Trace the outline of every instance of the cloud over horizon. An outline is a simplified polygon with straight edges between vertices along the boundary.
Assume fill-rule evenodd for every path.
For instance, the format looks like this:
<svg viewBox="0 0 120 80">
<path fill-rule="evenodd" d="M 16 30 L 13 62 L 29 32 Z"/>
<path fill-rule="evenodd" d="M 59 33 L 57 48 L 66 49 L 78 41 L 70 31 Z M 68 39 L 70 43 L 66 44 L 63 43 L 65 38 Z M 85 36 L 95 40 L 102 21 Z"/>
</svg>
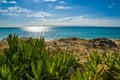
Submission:
<svg viewBox="0 0 120 80">
<path fill-rule="evenodd" d="M 87 18 L 84 16 L 72 16 L 74 17 L 69 17 L 54 19 L 50 19 L 44 18 L 44 17 L 39 19 L 39 18 L 35 20 L 25 24 L 26 25 L 21 25 L 22 27 L 26 27 L 41 26 L 47 26 L 45 27 L 49 26 L 53 27 L 51 26 L 57 26 L 55 27 L 60 26 L 82 26 L 80 27 L 89 26 L 93 26 L 98 27 L 96 26 L 101 27 L 119 27 L 120 23 L 120 19 L 101 19 L 97 18 L 99 19 L 95 18 Z"/>
</svg>

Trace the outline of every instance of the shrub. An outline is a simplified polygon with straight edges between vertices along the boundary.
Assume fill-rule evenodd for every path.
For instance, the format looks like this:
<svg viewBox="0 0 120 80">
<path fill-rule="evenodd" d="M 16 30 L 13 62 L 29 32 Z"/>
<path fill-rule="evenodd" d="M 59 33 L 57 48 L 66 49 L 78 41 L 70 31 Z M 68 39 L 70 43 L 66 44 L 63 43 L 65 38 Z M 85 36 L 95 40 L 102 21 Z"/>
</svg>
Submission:
<svg viewBox="0 0 120 80">
<path fill-rule="evenodd" d="M 81 64 L 81 62 L 74 57 L 72 53 L 67 52 L 59 51 L 53 55 L 50 55 L 49 50 L 45 50 L 46 46 L 43 36 L 39 39 L 34 39 L 30 38 L 30 39 L 26 41 L 18 39 L 18 35 L 14 34 L 15 35 L 10 34 L 7 39 L 8 45 L 9 43 L 9 48 L 4 50 L 3 54 L 0 54 L 0 80 L 67 80 L 65 79 L 72 80 L 120 80 L 120 55 L 116 53 L 110 53 L 108 56 L 104 51 L 101 56 L 95 51 L 91 52 L 91 53 L 86 62 Z M 73 71 L 72 75 L 70 72 L 70 71 L 72 67 Z"/>
<path fill-rule="evenodd" d="M 77 63 L 77 62 L 73 56 L 72 53 L 69 53 L 60 51 L 60 52 L 52 56 L 49 55 L 49 51 L 45 49 L 46 45 L 44 41 L 44 38 L 41 37 L 40 39 L 33 39 L 31 38 L 27 41 L 20 40 L 18 39 L 18 35 L 14 34 L 15 35 L 10 34 L 7 39 L 9 46 L 9 48 L 4 51 L 4 56 L 1 56 L 2 63 L 0 65 L 0 73 L 1 79 L 8 79 L 10 80 L 11 78 L 15 80 L 23 79 L 40 80 L 58 80 L 68 78 L 67 75 L 70 67 L 74 67 Z"/>
</svg>

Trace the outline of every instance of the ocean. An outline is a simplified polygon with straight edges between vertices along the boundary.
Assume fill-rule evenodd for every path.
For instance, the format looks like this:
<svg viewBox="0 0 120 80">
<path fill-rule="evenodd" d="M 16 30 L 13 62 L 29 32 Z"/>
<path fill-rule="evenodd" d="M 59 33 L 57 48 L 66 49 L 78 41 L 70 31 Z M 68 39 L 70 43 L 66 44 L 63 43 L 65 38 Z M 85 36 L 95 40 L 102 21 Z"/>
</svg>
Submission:
<svg viewBox="0 0 120 80">
<path fill-rule="evenodd" d="M 14 34 L 15 33 L 19 35 L 19 37 L 30 37 L 37 38 L 41 37 L 41 36 L 45 38 L 45 40 L 52 40 L 60 38 L 73 37 L 81 38 L 86 39 L 101 38 L 116 39 L 120 39 L 120 27 L 26 27 L 22 28 L 24 27 L 20 28 L 21 27 L 17 28 L 12 28 L 14 27 L 6 28 L 2 27 L 1 29 L 0 27 L 0 40 L 2 40 L 2 39 L 7 37 L 10 33 Z"/>
</svg>

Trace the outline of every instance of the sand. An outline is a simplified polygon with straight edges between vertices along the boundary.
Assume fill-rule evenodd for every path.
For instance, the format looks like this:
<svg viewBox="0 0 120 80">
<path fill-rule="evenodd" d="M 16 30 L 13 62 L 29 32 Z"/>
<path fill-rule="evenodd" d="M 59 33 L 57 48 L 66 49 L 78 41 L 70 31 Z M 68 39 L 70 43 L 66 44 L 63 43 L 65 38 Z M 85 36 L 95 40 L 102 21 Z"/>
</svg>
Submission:
<svg viewBox="0 0 120 80">
<path fill-rule="evenodd" d="M 60 38 L 62 39 L 50 40 L 51 41 L 46 41 L 46 49 L 49 49 L 49 51 L 52 55 L 53 54 L 59 51 L 60 50 L 70 52 L 72 52 L 75 57 L 83 58 L 84 57 L 89 56 L 89 55 L 92 51 L 96 51 L 100 54 L 103 54 L 101 53 L 106 52 L 108 54 L 112 52 L 114 53 L 116 52 L 120 54 L 120 40 L 112 40 L 105 38 L 99 38 L 87 40 L 86 39 L 74 38 Z M 6 39 L 4 39 L 0 41 L 0 51 L 3 51 L 4 49 L 9 47 Z M 21 39 L 24 40 L 28 40 L 28 38 L 20 38 L 21 41 Z"/>
</svg>

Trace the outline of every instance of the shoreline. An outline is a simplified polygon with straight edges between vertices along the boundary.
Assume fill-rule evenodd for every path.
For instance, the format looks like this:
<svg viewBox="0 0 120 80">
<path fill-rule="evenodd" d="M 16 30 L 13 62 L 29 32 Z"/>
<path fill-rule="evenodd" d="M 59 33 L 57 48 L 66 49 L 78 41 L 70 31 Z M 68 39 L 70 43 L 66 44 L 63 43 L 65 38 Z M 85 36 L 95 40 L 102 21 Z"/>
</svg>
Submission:
<svg viewBox="0 0 120 80">
<path fill-rule="evenodd" d="M 116 52 L 120 54 L 120 40 L 113 40 L 105 38 L 97 38 L 86 40 L 88 39 L 83 39 L 74 37 L 71 37 L 67 38 L 63 38 L 51 40 L 46 41 L 45 39 L 46 44 L 46 48 L 50 50 L 51 53 L 53 53 L 59 50 L 59 49 L 64 51 L 69 50 L 67 51 L 72 52 L 73 50 L 73 54 L 78 57 L 83 56 L 89 55 L 90 52 L 94 51 L 98 51 L 100 54 L 105 51 L 109 54 L 111 52 Z M 0 40 L 0 50 L 2 50 L 6 48 L 8 48 L 7 39 L 5 38 L 2 40 Z M 23 37 L 18 39 L 22 40 L 26 40 L 25 41 L 29 39 L 30 38 Z M 35 39 L 37 39 L 36 37 Z"/>
<path fill-rule="evenodd" d="M 59 52 L 60 51 L 69 52 L 74 54 L 72 55 L 76 58 L 80 59 L 82 63 L 83 62 L 87 61 L 87 57 L 89 56 L 91 52 L 96 51 L 97 51 L 99 55 L 102 55 L 102 53 L 106 52 L 107 56 L 108 55 L 112 52 L 112 53 L 116 53 L 120 54 L 120 40 L 112 40 L 105 38 L 96 38 L 89 40 L 78 38 L 73 37 L 71 38 L 63 38 L 57 39 L 46 41 L 45 40 L 46 45 L 46 49 L 48 49 L 50 54 L 54 54 L 53 55 Z M 4 38 L 4 39 L 0 41 L 0 52 L 1 54 L 4 50 L 4 49 L 9 47 L 7 42 L 7 38 Z M 25 37 L 23 38 L 24 37 L 18 39 L 21 40 L 26 41 L 30 39 Z M 38 38 L 33 38 L 36 39 Z"/>
<path fill-rule="evenodd" d="M 64 38 L 60 38 L 50 39 L 45 39 L 45 42 L 50 41 L 62 39 L 71 38 L 77 38 L 87 40 L 98 39 L 96 38 L 85 38 L 73 37 L 64 37 L 66 38 L 62 37 Z M 120 41 L 120 39 L 106 38 L 113 41 Z M 29 39 L 31 37 L 18 37 L 21 39 Z M 2 38 L 1 37 L 0 42 L 5 39 L 7 38 Z M 33 38 L 36 39 L 40 39 L 38 38 Z M 98 38 L 99 38 L 99 37 L 98 36 Z M 102 37 L 101 36 L 101 38 L 102 38 Z M 104 37 L 103 36 L 103 38 L 104 38 Z"/>
</svg>

